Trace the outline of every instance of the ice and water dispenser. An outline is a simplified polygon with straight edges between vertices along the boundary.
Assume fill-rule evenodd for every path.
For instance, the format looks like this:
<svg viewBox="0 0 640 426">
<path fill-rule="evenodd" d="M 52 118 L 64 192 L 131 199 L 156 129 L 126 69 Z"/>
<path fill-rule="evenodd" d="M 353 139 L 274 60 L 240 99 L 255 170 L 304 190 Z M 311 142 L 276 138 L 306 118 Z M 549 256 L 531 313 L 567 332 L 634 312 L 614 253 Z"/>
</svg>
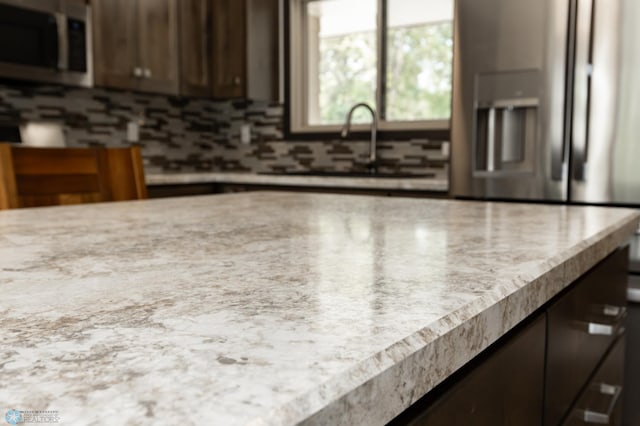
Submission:
<svg viewBox="0 0 640 426">
<path fill-rule="evenodd" d="M 536 141 L 537 136 L 539 99 L 538 91 L 539 71 L 514 71 L 476 75 L 474 123 L 474 153 L 475 161 L 474 176 L 520 173 L 533 173 Z"/>
</svg>

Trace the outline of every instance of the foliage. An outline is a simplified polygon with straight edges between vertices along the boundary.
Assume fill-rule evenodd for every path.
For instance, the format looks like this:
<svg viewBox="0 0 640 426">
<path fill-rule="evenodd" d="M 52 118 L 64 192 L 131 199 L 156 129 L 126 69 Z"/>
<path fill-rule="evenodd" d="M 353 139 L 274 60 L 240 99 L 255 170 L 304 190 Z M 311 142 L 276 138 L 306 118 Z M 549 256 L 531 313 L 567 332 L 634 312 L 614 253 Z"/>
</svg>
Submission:
<svg viewBox="0 0 640 426">
<path fill-rule="evenodd" d="M 411 120 L 448 119 L 450 115 L 451 97 L 452 47 L 452 23 L 440 23 L 433 25 L 428 25 L 391 29 L 388 33 L 386 115 L 386 120 Z"/>
<path fill-rule="evenodd" d="M 387 85 L 385 119 L 394 121 L 409 120 L 448 119 L 450 114 L 452 43 L 452 25 L 449 21 L 437 24 L 390 28 L 387 34 L 387 66 L 386 73 Z M 375 32 L 367 32 L 320 38 L 319 89 L 319 122 L 314 124 L 342 124 L 349 109 L 356 102 L 366 102 L 375 106 L 377 63 Z M 355 113 L 354 122 L 369 122 L 370 118 L 364 110 Z"/>
<path fill-rule="evenodd" d="M 320 42 L 319 92 L 320 118 L 320 124 L 339 124 L 344 123 L 346 115 L 351 106 L 359 102 L 365 102 L 373 106 L 375 105 L 375 98 L 377 67 L 376 52 L 376 36 L 374 32 L 354 33 L 342 36 L 322 38 Z M 367 122 L 371 120 L 363 109 L 354 113 L 354 122 Z"/>
</svg>

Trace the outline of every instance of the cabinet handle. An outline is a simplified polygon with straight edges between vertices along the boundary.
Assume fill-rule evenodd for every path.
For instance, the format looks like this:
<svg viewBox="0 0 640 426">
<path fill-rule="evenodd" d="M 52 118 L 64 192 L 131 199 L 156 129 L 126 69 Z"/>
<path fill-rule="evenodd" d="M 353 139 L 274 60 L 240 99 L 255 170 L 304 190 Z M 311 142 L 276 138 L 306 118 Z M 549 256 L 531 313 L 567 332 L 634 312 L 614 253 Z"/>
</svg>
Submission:
<svg viewBox="0 0 640 426">
<path fill-rule="evenodd" d="M 134 77 L 140 78 L 143 76 L 143 72 L 142 68 L 139 67 L 135 67 L 132 73 Z"/>
<path fill-rule="evenodd" d="M 240 86 L 241 82 L 241 78 L 239 76 L 235 76 L 233 80 L 233 84 L 236 86 Z"/>
<path fill-rule="evenodd" d="M 609 403 L 606 412 L 593 411 L 588 408 L 583 409 L 579 409 L 579 417 L 587 424 L 600 424 L 609 425 L 611 421 L 612 415 L 622 392 L 622 386 L 611 385 L 603 383 L 594 385 L 592 392 L 596 394 L 596 398 L 602 398 L 600 399 L 609 398 Z"/>
<path fill-rule="evenodd" d="M 150 78 L 152 77 L 152 73 L 150 69 L 149 68 L 145 68 L 143 73 L 145 78 Z"/>
<path fill-rule="evenodd" d="M 603 314 L 616 319 L 611 323 L 605 322 L 587 322 L 587 332 L 591 335 L 614 336 L 619 334 L 623 328 L 624 320 L 626 316 L 626 307 L 617 307 L 605 306 Z"/>
<path fill-rule="evenodd" d="M 603 308 L 603 313 L 605 316 L 614 317 L 618 317 L 624 313 L 625 311 L 626 313 L 626 308 L 622 306 L 604 305 Z"/>
</svg>

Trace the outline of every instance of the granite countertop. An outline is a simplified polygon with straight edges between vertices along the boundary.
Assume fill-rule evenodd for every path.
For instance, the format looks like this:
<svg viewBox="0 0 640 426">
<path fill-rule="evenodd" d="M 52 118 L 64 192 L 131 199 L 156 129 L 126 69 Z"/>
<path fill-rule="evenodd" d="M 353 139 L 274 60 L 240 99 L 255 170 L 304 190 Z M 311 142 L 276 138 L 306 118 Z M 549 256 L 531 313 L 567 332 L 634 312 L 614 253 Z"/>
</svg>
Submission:
<svg viewBox="0 0 640 426">
<path fill-rule="evenodd" d="M 446 192 L 449 188 L 448 180 L 433 178 L 407 178 L 343 177 L 287 175 L 278 175 L 224 172 L 210 173 L 198 172 L 200 173 L 172 173 L 146 174 L 147 185 L 160 185 L 206 183 L 225 183 L 269 185 L 322 187 L 376 189 Z"/>
<path fill-rule="evenodd" d="M 638 213 L 627 209 L 513 204 L 320 194 L 255 192 L 247 193 L 6 211 L 0 212 L 0 409 L 56 410 L 63 424 L 151 424 L 289 425 L 298 424 L 376 425 L 386 423 L 509 330 L 620 245 L 638 226 Z"/>
</svg>

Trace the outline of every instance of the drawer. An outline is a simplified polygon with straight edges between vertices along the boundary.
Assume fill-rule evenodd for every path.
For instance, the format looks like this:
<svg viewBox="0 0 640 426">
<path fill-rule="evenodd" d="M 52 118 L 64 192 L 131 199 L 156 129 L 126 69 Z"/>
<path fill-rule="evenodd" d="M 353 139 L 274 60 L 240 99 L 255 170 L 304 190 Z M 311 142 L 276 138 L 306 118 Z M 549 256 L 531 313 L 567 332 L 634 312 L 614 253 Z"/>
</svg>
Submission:
<svg viewBox="0 0 640 426">
<path fill-rule="evenodd" d="M 624 376 L 624 357 L 625 341 L 624 337 L 620 337 L 617 341 L 572 409 L 563 426 L 579 426 L 604 425 L 619 426 L 622 421 L 622 396 Z"/>
<path fill-rule="evenodd" d="M 628 255 L 628 248 L 615 252 L 593 269 L 576 281 L 569 290 L 550 306 L 547 312 L 548 329 L 547 340 L 547 365 L 545 385 L 545 411 L 544 426 L 558 425 L 563 419 L 608 349 L 622 331 L 626 313 L 626 298 Z"/>
<path fill-rule="evenodd" d="M 540 426 L 542 420 L 545 332 L 545 317 L 542 315 L 531 323 L 518 331 L 489 351 L 471 370 L 450 386 L 436 399 L 419 402 L 411 408 L 412 414 L 402 416 L 390 424 L 394 426 L 406 425 L 419 426 L 495 426 L 499 425 Z"/>
</svg>

